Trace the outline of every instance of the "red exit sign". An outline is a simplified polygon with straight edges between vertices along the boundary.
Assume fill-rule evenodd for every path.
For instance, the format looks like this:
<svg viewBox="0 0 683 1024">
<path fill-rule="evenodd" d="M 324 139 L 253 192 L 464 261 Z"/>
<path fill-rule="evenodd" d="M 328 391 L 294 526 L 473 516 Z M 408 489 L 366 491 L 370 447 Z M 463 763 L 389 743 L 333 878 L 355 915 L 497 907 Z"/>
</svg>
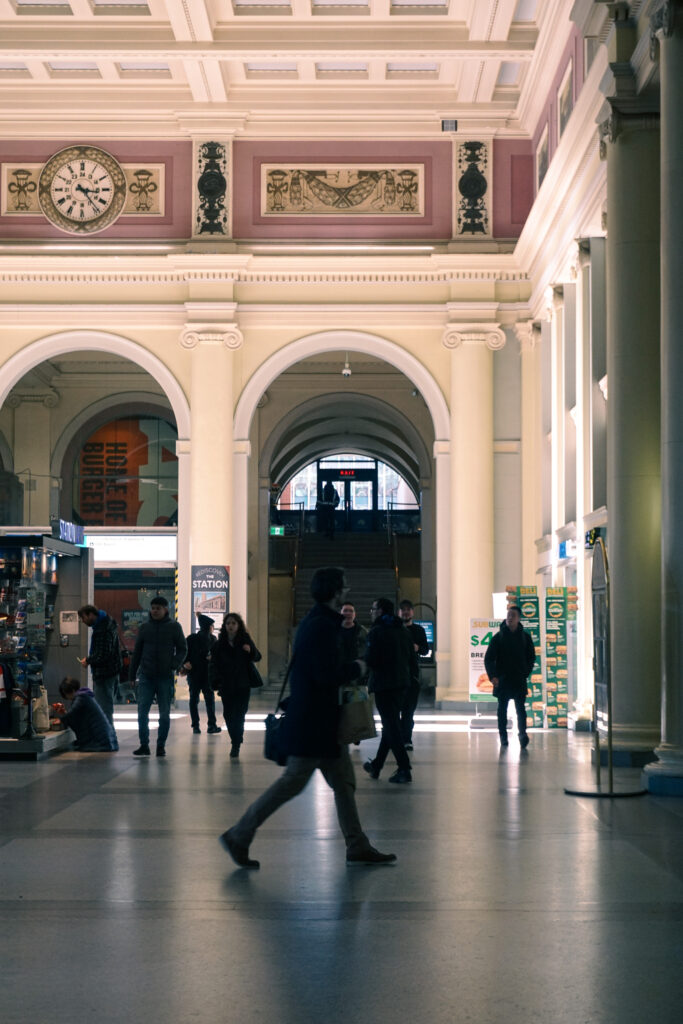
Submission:
<svg viewBox="0 0 683 1024">
<path fill-rule="evenodd" d="M 343 469 L 339 471 L 340 477 L 355 477 L 355 470 L 351 469 L 345 470 Z"/>
</svg>

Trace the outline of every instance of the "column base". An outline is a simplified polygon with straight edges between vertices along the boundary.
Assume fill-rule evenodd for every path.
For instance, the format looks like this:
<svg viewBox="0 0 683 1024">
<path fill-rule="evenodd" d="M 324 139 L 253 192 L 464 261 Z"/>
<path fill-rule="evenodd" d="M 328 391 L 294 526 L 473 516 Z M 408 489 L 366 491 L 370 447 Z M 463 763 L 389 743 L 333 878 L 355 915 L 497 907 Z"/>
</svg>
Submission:
<svg viewBox="0 0 683 1024">
<path fill-rule="evenodd" d="M 638 749 L 632 750 L 625 748 L 613 748 L 612 753 L 612 762 L 614 767 L 632 767 L 641 768 L 657 760 L 654 750 L 648 750 Z M 606 747 L 601 745 L 600 750 L 600 762 L 601 766 L 606 766 L 608 762 L 608 752 Z M 591 752 L 591 764 L 597 764 L 596 751 L 594 746 Z"/>
<path fill-rule="evenodd" d="M 683 796 L 683 751 L 675 753 L 668 753 L 659 752 L 659 758 L 645 767 L 641 777 L 642 783 L 651 794 L 669 796 Z"/>
</svg>

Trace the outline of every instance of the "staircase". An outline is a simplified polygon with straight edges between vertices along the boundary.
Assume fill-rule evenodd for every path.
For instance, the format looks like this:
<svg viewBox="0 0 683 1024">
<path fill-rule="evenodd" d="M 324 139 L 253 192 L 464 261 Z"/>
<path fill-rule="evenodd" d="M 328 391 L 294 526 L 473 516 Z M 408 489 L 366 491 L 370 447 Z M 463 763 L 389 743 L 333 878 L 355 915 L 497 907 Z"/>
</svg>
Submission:
<svg viewBox="0 0 683 1024">
<path fill-rule="evenodd" d="M 396 577 L 392 561 L 391 549 L 384 532 L 368 533 L 337 533 L 334 540 L 315 534 L 306 534 L 302 540 L 300 567 L 297 574 L 295 598 L 295 624 L 311 609 L 310 582 L 315 570 L 324 566 L 338 566 L 344 568 L 349 587 L 348 600 L 355 606 L 358 621 L 367 627 L 370 623 L 370 607 L 375 597 L 384 596 L 396 602 Z"/>
</svg>

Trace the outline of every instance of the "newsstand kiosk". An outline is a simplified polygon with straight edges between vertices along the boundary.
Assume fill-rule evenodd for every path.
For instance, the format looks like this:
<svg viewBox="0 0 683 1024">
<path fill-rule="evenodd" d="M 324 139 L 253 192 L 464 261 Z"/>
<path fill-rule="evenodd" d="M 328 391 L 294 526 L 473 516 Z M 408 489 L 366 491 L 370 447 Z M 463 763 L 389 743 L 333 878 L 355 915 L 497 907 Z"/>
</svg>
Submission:
<svg viewBox="0 0 683 1024">
<path fill-rule="evenodd" d="M 88 631 L 78 622 L 77 609 L 83 604 L 92 603 L 94 574 L 92 550 L 72 541 L 82 540 L 80 528 L 61 522 L 53 531 L 54 536 L 17 531 L 0 537 L 0 758 L 33 759 L 70 746 L 74 738 L 70 730 L 52 728 L 44 709 L 46 695 L 48 706 L 59 699 L 59 685 L 65 676 L 83 677 L 77 658 L 87 655 Z"/>
</svg>

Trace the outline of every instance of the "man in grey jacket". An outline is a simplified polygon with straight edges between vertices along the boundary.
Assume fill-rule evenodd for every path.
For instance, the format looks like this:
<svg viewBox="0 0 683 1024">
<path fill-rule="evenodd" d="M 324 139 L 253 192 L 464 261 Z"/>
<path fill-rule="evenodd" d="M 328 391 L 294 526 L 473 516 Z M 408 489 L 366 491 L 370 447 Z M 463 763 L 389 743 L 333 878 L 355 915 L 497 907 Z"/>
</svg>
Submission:
<svg viewBox="0 0 683 1024">
<path fill-rule="evenodd" d="M 166 740 L 170 729 L 170 709 L 173 692 L 174 676 L 186 660 L 187 645 L 183 631 L 179 623 L 171 619 L 168 612 L 168 601 L 162 596 L 156 596 L 150 603 L 150 619 L 141 625 L 136 641 L 130 668 L 131 679 L 138 679 L 138 723 L 140 746 L 133 752 L 134 756 L 149 756 L 149 712 L 153 701 L 156 696 L 159 712 L 159 726 L 157 736 L 156 757 L 164 757 Z"/>
</svg>

